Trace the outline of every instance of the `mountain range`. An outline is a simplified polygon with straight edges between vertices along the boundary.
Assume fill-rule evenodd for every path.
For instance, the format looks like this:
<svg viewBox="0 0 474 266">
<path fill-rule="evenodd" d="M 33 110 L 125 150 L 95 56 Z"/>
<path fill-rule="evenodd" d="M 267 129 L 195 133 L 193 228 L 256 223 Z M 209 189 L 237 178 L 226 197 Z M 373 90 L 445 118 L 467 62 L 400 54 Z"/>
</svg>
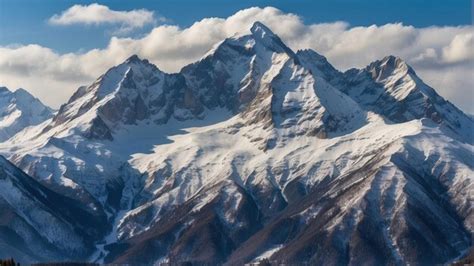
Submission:
<svg viewBox="0 0 474 266">
<path fill-rule="evenodd" d="M 121 64 L 113 67 L 88 86 L 81 87 L 55 112 L 23 90 L 12 93 L 5 88 L 0 90 L 0 102 L 5 102 L 0 112 L 0 154 L 7 159 L 0 158 L 0 256 L 13 256 L 22 262 L 77 261 L 128 264 L 182 263 L 240 265 L 266 259 L 272 263 L 347 265 L 371 264 L 421 265 L 451 263 L 471 250 L 474 230 L 473 196 L 474 192 L 473 119 L 444 99 L 418 77 L 414 70 L 399 57 L 388 56 L 363 68 L 339 72 L 323 56 L 312 50 L 293 51 L 262 23 L 255 22 L 247 35 L 236 35 L 217 44 L 198 61 L 186 66 L 178 73 L 165 73 L 149 62 L 134 55 Z"/>
</svg>

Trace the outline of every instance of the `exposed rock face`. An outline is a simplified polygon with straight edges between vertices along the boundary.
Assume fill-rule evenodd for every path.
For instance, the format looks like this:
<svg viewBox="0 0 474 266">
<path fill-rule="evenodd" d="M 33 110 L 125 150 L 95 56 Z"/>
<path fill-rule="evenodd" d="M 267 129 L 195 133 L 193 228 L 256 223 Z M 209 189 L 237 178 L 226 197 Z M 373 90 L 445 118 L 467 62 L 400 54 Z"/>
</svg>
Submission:
<svg viewBox="0 0 474 266">
<path fill-rule="evenodd" d="M 413 69 L 399 58 L 389 56 L 361 70 L 337 71 L 324 57 L 311 50 L 294 52 L 263 24 L 255 22 L 249 35 L 229 38 L 217 45 L 200 60 L 185 67 L 177 74 L 165 74 L 147 61 L 134 56 L 110 70 L 89 86 L 80 88 L 49 122 L 24 130 L 0 146 L 0 152 L 36 180 L 41 188 L 86 213 L 75 223 L 58 213 L 58 227 L 68 224 L 80 228 L 71 234 L 80 253 L 64 253 L 63 259 L 79 259 L 107 263 L 134 264 L 183 263 L 240 265 L 266 258 L 275 263 L 303 264 L 404 264 L 419 265 L 448 263 L 464 253 L 472 244 L 474 217 L 472 205 L 474 166 L 472 140 L 473 120 L 441 97 L 417 77 Z M 43 261 L 58 257 L 39 254 L 33 249 L 24 260 Z M 59 237 L 57 242 L 41 242 L 56 253 L 65 238 Z M 22 246 L 8 237 L 6 244 L 11 250 Z M 38 232 L 36 217 L 24 223 Z M 21 208 L 5 204 L 13 214 L 21 213 Z M 8 227 L 18 235 L 24 231 Z M 64 207 L 54 205 L 51 212 Z"/>
<path fill-rule="evenodd" d="M 100 116 L 97 116 L 97 117 L 93 119 L 91 125 L 88 130 L 88 131 L 85 132 L 84 136 L 89 139 L 108 140 L 113 140 L 112 134 L 110 129 L 109 128 Z"/>
</svg>

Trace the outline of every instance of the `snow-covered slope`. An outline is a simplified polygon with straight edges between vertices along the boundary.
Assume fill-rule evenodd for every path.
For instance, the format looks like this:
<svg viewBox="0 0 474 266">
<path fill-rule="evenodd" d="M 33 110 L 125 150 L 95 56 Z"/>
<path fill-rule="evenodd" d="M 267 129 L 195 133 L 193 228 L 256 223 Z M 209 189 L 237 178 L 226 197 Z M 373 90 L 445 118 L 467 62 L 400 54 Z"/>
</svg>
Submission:
<svg viewBox="0 0 474 266">
<path fill-rule="evenodd" d="M 52 117 L 53 111 L 48 107 L 44 105 L 36 98 L 23 89 L 19 89 L 13 92 L 12 92 L 5 87 L 0 87 L 0 142 L 6 140 L 18 132 L 26 127 L 38 124 Z"/>
<path fill-rule="evenodd" d="M 474 215 L 472 210 L 473 172 L 472 119 L 444 100 L 416 77 L 413 70 L 399 59 L 390 56 L 363 69 L 340 73 L 322 56 L 311 50 L 293 52 L 263 24 L 256 22 L 248 35 L 234 36 L 219 43 L 200 60 L 173 74 L 164 73 L 147 61 L 134 56 L 108 71 L 89 86 L 80 88 L 53 118 L 23 130 L 0 146 L 0 152 L 20 168 L 50 189 L 68 198 L 90 215 L 106 220 L 108 233 L 95 243 L 95 249 L 81 258 L 90 261 L 141 264 L 194 262 L 212 264 L 241 264 L 265 258 L 280 262 L 320 264 L 360 264 L 367 261 L 376 264 L 422 264 L 445 263 L 459 256 L 472 245 L 470 236 L 474 231 Z"/>
<path fill-rule="evenodd" d="M 239 264 L 250 261 L 277 246 L 281 249 L 273 254 L 271 259 L 296 262 L 331 263 L 359 263 L 369 260 L 379 263 L 433 263 L 454 258 L 471 245 L 470 234 L 473 224 L 472 208 L 469 196 L 473 189 L 472 179 L 472 147 L 465 144 L 445 144 L 433 147 L 432 143 L 448 143 L 451 139 L 443 136 L 435 124 L 425 120 L 389 125 L 380 120 L 375 120 L 368 126 L 345 136 L 328 139 L 301 136 L 282 143 L 277 143 L 272 150 L 261 151 L 247 136 L 258 134 L 259 128 L 238 126 L 242 123 L 237 119 L 208 127 L 189 129 L 189 134 L 172 137 L 172 143 L 156 147 L 153 154 L 138 154 L 129 162 L 141 171 L 149 173 L 142 194 L 146 200 L 121 218 L 116 232 L 123 245 L 128 246 L 127 252 L 111 254 L 109 259 L 119 262 L 149 262 L 165 258 L 180 261 L 206 261 L 221 260 Z M 147 255 L 155 246 L 162 252 L 153 257 Z M 341 256 L 347 252 L 354 255 Z M 208 253 L 204 256 L 201 249 Z"/>
<path fill-rule="evenodd" d="M 94 250 L 93 243 L 101 238 L 107 227 L 104 217 L 96 216 L 85 210 L 73 200 L 51 190 L 42 185 L 0 156 L 0 210 L 0 257 L 6 257 L 13 256 L 19 261 L 29 262 L 38 261 L 76 260 L 82 258 Z"/>
</svg>

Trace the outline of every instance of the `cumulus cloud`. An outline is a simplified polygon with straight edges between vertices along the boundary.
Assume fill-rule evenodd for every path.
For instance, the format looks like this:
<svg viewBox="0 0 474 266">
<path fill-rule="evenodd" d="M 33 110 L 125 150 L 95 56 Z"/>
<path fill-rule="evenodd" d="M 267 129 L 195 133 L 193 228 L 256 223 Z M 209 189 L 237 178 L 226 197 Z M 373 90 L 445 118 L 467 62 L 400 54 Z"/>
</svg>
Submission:
<svg viewBox="0 0 474 266">
<path fill-rule="evenodd" d="M 126 32 L 155 22 L 154 12 L 145 9 L 141 9 L 128 11 L 117 11 L 109 9 L 109 7 L 95 3 L 88 5 L 75 5 L 64 11 L 60 14 L 53 15 L 48 21 L 51 25 L 65 25 L 82 24 L 89 25 L 112 24 L 120 25 L 119 31 Z"/>
<path fill-rule="evenodd" d="M 468 61 L 468 62 L 474 59 L 474 33 L 468 33 L 466 34 L 455 35 L 454 39 L 450 42 L 450 44 L 442 49 L 442 57 L 445 62 L 452 63 Z"/>
<path fill-rule="evenodd" d="M 285 43 L 293 49 L 311 48 L 324 55 L 339 69 L 343 70 L 353 67 L 363 67 L 373 61 L 390 54 L 404 58 L 428 84 L 434 87 L 440 94 L 453 102 L 467 112 L 474 113 L 474 108 L 470 102 L 473 96 L 474 80 L 470 76 L 474 73 L 473 36 L 473 26 L 417 28 L 399 23 L 361 27 L 351 27 L 347 22 L 338 22 L 314 24 L 305 24 L 299 16 L 281 11 L 274 7 L 244 9 L 227 18 L 206 18 L 186 28 L 170 25 L 159 25 L 141 38 L 112 37 L 107 47 L 103 49 L 94 49 L 84 53 L 59 54 L 47 48 L 35 45 L 16 47 L 4 47 L 0 49 L 0 82 L 11 87 L 25 87 L 53 106 L 58 106 L 80 85 L 88 84 L 112 66 L 120 63 L 132 54 L 136 54 L 153 62 L 161 69 L 168 72 L 175 72 L 185 65 L 198 60 L 214 45 L 226 37 L 248 33 L 254 21 L 261 21 L 282 38 Z"/>
</svg>

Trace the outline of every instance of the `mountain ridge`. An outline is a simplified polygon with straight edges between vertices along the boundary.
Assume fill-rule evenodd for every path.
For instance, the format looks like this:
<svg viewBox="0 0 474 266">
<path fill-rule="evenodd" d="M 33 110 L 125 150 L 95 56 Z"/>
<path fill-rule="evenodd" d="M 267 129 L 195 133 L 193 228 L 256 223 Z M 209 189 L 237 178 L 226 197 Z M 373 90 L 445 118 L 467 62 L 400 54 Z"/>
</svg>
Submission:
<svg viewBox="0 0 474 266">
<path fill-rule="evenodd" d="M 469 134 L 474 122 L 461 111 L 444 100 L 418 78 L 413 70 L 399 58 L 390 56 L 371 64 L 365 69 L 339 72 L 321 55 L 311 50 L 293 52 L 265 25 L 255 22 L 249 35 L 229 37 L 215 47 L 200 60 L 185 67 L 178 73 L 168 74 L 135 55 L 108 71 L 89 86 L 79 88 L 54 117 L 36 126 L 25 129 L 0 145 L 0 153 L 44 186 L 65 197 L 97 219 L 104 236 L 99 240 L 88 235 L 86 242 L 95 244 L 94 252 L 84 247 L 84 260 L 107 263 L 160 263 L 242 264 L 266 258 L 276 262 L 301 263 L 357 264 L 368 261 L 378 264 L 419 264 L 448 263 L 473 245 L 469 237 L 474 231 L 474 214 L 469 196 L 473 189 L 472 139 Z M 66 252 L 63 259 L 71 259 L 74 255 Z"/>
</svg>

